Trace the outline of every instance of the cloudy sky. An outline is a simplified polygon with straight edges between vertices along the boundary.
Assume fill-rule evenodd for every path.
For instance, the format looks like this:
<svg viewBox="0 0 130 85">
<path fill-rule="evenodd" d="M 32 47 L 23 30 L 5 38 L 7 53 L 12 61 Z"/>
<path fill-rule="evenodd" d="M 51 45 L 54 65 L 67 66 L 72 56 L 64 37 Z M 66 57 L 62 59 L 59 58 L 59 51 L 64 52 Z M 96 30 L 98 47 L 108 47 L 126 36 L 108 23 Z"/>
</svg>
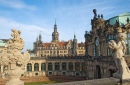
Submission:
<svg viewBox="0 0 130 85">
<path fill-rule="evenodd" d="M 52 35 L 51 37 L 53 30 L 55 21 L 55 17 L 56 17 L 56 21 L 58 28 L 60 42 L 62 40 L 67 41 L 71 39 L 73 39 L 74 31 L 79 42 L 84 42 L 84 35 L 85 31 L 90 31 L 91 27 L 90 22 L 94 15 L 93 14 L 93 9 L 97 9 L 97 14 L 102 14 L 104 15 L 104 19 L 108 19 L 115 16 L 125 12 L 130 12 L 130 0 L 83 0 L 0 0 L 0 39 L 7 39 L 11 38 L 10 33 L 11 35 L 11 29 L 13 29 L 14 28 L 22 31 L 21 37 L 24 39 L 25 43 L 25 45 L 24 50 L 29 49 L 33 49 L 33 42 L 36 41 L 36 38 L 40 32 L 41 30 L 42 38 L 43 42 L 50 42 L 52 39 Z"/>
</svg>

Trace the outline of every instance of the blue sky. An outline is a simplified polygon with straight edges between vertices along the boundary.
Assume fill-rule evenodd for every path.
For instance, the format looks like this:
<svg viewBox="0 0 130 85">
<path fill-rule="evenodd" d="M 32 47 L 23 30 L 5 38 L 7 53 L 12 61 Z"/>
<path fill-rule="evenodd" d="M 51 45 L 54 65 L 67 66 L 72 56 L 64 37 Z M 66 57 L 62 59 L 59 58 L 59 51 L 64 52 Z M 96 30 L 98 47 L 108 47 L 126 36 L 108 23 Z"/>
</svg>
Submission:
<svg viewBox="0 0 130 85">
<path fill-rule="evenodd" d="M 90 0 L 0 0 L 0 39 L 6 39 L 11 38 L 10 33 L 11 35 L 11 29 L 13 29 L 14 28 L 22 31 L 21 37 L 24 39 L 25 43 L 25 45 L 24 50 L 33 48 L 33 42 L 36 41 L 36 38 L 40 32 L 41 30 L 42 38 L 43 42 L 50 42 L 52 39 L 52 34 L 55 21 L 55 16 L 56 18 L 56 22 L 58 27 L 59 37 L 60 41 L 64 40 L 65 41 L 69 41 L 67 40 L 73 39 L 74 31 L 79 42 L 83 42 L 85 41 L 84 36 L 85 30 L 90 31 L 91 27 L 90 22 L 91 24 L 91 20 L 93 17 L 93 9 L 97 9 L 97 14 L 102 14 L 104 15 L 104 19 L 108 19 L 115 16 L 125 12 L 130 12 L 130 4 L 129 6 L 130 0 L 92 0 L 94 1 Z"/>
</svg>

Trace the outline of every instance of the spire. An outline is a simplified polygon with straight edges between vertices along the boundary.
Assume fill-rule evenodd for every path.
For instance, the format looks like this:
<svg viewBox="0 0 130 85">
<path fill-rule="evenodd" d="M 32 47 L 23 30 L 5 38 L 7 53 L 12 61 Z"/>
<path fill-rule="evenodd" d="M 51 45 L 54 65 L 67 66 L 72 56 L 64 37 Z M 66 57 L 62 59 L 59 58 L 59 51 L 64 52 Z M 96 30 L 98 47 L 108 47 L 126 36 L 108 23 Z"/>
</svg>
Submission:
<svg viewBox="0 0 130 85">
<path fill-rule="evenodd" d="M 39 36 L 39 41 L 42 42 L 41 30 Z"/>
<path fill-rule="evenodd" d="M 56 24 L 56 16 L 55 18 L 55 26 Z"/>
<path fill-rule="evenodd" d="M 76 39 L 75 30 L 74 32 L 74 39 Z"/>
<path fill-rule="evenodd" d="M 59 33 L 57 31 L 56 18 L 55 16 L 55 21 L 54 28 L 54 32 L 52 34 L 52 42 L 59 41 Z"/>
<path fill-rule="evenodd" d="M 56 16 L 55 18 L 55 23 L 54 28 L 54 32 L 57 32 L 57 28 L 56 21 Z"/>
</svg>

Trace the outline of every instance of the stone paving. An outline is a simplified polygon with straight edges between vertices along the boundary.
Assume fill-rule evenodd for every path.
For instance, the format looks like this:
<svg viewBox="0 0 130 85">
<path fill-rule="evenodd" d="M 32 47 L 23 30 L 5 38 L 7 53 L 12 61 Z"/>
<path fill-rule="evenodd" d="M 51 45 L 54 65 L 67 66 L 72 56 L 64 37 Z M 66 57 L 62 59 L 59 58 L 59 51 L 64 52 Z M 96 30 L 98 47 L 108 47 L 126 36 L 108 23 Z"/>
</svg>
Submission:
<svg viewBox="0 0 130 85">
<path fill-rule="evenodd" d="M 50 84 L 42 84 L 45 85 L 121 85 L 119 84 L 120 80 L 115 78 L 102 78 L 104 79 L 100 79 L 88 80 L 81 81 L 69 82 L 64 83 Z"/>
</svg>

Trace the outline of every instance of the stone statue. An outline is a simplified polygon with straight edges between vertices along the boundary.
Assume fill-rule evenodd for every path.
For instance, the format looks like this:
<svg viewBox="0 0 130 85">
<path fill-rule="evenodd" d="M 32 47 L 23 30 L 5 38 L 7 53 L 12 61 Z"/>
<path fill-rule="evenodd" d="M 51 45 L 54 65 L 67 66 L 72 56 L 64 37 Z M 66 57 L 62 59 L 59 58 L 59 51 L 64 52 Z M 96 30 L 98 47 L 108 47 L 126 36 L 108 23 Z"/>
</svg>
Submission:
<svg viewBox="0 0 130 85">
<path fill-rule="evenodd" d="M 24 85 L 24 82 L 19 79 L 22 74 L 24 74 L 24 70 L 25 72 L 24 68 L 25 64 L 30 60 L 30 54 L 27 52 L 29 51 L 27 51 L 22 54 L 21 55 L 21 50 L 22 50 L 24 46 L 24 42 L 22 38 L 20 36 L 21 32 L 18 30 L 12 29 L 13 34 L 12 32 L 11 36 L 14 37 L 8 41 L 8 44 L 6 48 L 5 46 L 6 50 L 5 48 L 4 51 L 3 50 L 1 54 L 0 52 L 0 64 L 6 66 L 7 68 L 8 69 L 3 72 L 7 73 L 10 77 L 10 80 L 5 84 L 7 85 Z"/>
<path fill-rule="evenodd" d="M 124 57 L 126 50 L 126 45 L 125 41 L 126 37 L 126 33 L 124 32 L 122 32 L 122 28 L 118 28 L 117 32 L 118 30 L 118 33 L 116 35 L 116 43 L 114 40 L 110 40 L 110 42 L 108 42 L 108 46 L 111 50 L 112 48 L 113 53 L 112 51 L 112 55 L 114 58 L 117 69 L 117 72 L 113 74 L 113 78 L 114 77 L 121 79 L 130 79 L 130 71 L 124 58 Z"/>
</svg>

